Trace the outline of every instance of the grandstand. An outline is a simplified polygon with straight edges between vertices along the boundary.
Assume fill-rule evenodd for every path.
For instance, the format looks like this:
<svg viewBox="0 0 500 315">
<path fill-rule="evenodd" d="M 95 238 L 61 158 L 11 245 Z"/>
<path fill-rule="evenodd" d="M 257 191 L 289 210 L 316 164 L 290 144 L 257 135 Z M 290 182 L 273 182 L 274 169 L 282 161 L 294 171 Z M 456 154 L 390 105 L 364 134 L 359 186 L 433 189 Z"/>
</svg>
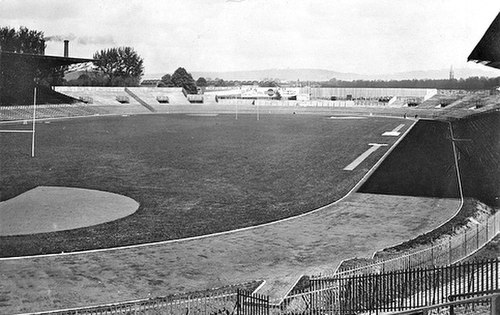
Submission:
<svg viewBox="0 0 500 315">
<path fill-rule="evenodd" d="M 63 94 L 73 97 L 73 98 L 83 100 L 87 98 L 92 100 L 92 104 L 99 105 L 123 105 L 116 98 L 120 96 L 125 96 L 129 95 L 124 87 L 78 87 L 58 86 L 54 89 Z M 168 100 L 167 104 L 184 105 L 189 105 L 190 103 L 183 91 L 182 88 L 171 88 L 163 87 L 159 88 L 151 87 L 129 87 L 127 89 L 133 92 L 136 96 L 147 104 L 154 107 L 165 105 L 160 99 L 165 98 Z M 133 98 L 130 98 L 130 105 L 139 105 L 140 103 Z"/>
<path fill-rule="evenodd" d="M 392 88 L 308 88 L 310 89 L 302 88 L 300 93 L 307 92 L 311 93 L 311 99 L 331 99 L 332 96 L 342 100 L 351 99 L 379 99 L 383 97 L 394 97 L 392 96 L 422 98 L 426 100 L 438 92 L 436 89 L 414 89 Z"/>
<path fill-rule="evenodd" d="M 51 90 L 47 87 L 39 85 L 35 83 L 35 71 L 32 69 L 38 69 L 41 71 L 47 71 L 47 69 L 79 63 L 84 63 L 92 61 L 92 59 L 74 58 L 66 56 L 62 57 L 58 56 L 50 56 L 43 54 L 35 54 L 19 53 L 8 51 L 3 51 L 0 46 L 0 67 L 2 70 L 0 73 L 0 87 L 2 91 L 0 94 L 0 106 L 13 105 L 24 105 L 33 104 L 33 89 L 36 85 L 40 92 L 38 96 L 37 102 L 41 104 L 48 103 L 70 103 L 75 102 L 75 100 L 59 94 Z"/>
</svg>

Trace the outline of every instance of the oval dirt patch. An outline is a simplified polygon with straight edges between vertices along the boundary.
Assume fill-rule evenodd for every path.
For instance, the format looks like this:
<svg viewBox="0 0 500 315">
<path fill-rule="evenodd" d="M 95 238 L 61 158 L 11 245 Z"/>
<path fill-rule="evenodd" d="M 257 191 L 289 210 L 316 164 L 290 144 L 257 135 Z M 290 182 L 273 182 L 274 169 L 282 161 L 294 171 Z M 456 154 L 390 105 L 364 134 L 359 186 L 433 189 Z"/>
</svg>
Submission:
<svg viewBox="0 0 500 315">
<path fill-rule="evenodd" d="M 40 186 L 26 192 L 14 198 L 0 203 L 0 236 L 30 234 L 50 232 L 80 228 L 111 221 L 130 215 L 138 209 L 139 205 L 136 201 L 128 197 L 108 192 L 77 188 Z"/>
</svg>

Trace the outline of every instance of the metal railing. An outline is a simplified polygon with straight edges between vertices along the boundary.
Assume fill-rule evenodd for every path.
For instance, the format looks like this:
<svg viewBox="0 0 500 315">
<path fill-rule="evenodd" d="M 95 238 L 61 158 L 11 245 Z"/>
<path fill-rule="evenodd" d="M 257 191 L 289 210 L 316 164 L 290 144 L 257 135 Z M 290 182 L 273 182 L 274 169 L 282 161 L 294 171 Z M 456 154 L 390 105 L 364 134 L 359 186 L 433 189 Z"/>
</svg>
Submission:
<svg viewBox="0 0 500 315">
<path fill-rule="evenodd" d="M 288 297 L 276 308 L 274 313 L 285 314 L 315 314 L 320 313 L 339 314 L 375 313 L 407 310 L 440 304 L 448 302 L 450 297 L 467 297 L 495 292 L 500 289 L 499 259 L 476 262 L 470 262 L 447 266 L 423 268 L 418 268 L 380 273 L 349 275 L 336 275 L 330 278 L 311 279 L 307 290 Z"/>
<path fill-rule="evenodd" d="M 238 291 L 233 287 L 209 290 L 208 291 L 196 292 L 144 299 L 99 305 L 86 307 L 72 308 L 34 313 L 28 313 L 31 315 L 96 315 L 138 314 L 145 315 L 150 314 L 189 315 L 201 315 L 232 314 L 236 312 L 238 297 Z"/>
</svg>

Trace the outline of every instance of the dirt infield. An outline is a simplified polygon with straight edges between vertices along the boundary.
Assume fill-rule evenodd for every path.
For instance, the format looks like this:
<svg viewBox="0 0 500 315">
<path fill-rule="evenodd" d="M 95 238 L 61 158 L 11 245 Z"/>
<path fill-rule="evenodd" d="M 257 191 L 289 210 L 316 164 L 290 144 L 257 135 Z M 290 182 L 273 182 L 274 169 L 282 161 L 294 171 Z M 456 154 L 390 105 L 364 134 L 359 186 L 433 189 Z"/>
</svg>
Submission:
<svg viewBox="0 0 500 315">
<path fill-rule="evenodd" d="M 0 203 L 0 236 L 42 233 L 81 228 L 115 220 L 130 215 L 138 209 L 139 204 L 131 198 L 116 194 L 100 191 L 76 188 L 39 186 L 16 197 Z"/>
</svg>

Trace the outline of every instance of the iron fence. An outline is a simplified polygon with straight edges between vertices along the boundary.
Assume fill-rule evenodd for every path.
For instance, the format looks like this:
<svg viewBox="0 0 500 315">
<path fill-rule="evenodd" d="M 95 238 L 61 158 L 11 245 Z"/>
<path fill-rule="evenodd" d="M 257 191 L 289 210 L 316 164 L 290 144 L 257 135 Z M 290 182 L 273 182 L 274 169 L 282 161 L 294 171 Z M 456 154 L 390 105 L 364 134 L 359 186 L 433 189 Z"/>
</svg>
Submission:
<svg viewBox="0 0 500 315">
<path fill-rule="evenodd" d="M 435 267 L 417 268 L 368 274 L 342 275 L 336 275 L 329 278 L 323 277 L 312 278 L 308 288 L 302 292 L 286 297 L 275 311 L 280 314 L 344 314 L 373 313 L 406 310 L 449 302 L 449 297 L 494 292 L 500 289 L 499 259 L 477 262 L 468 262 L 454 265 Z"/>
<path fill-rule="evenodd" d="M 44 315 L 130 315 L 158 315 L 162 314 L 175 315 L 227 315 L 235 313 L 238 298 L 237 293 L 232 287 L 227 289 L 202 292 L 197 292 L 180 295 L 175 295 L 115 303 L 95 306 L 76 308 L 34 313 L 29 314 Z"/>
<path fill-rule="evenodd" d="M 250 293 L 250 292 L 238 289 L 237 292 L 236 315 L 269 315 L 270 308 L 269 297 L 264 295 Z"/>
</svg>

